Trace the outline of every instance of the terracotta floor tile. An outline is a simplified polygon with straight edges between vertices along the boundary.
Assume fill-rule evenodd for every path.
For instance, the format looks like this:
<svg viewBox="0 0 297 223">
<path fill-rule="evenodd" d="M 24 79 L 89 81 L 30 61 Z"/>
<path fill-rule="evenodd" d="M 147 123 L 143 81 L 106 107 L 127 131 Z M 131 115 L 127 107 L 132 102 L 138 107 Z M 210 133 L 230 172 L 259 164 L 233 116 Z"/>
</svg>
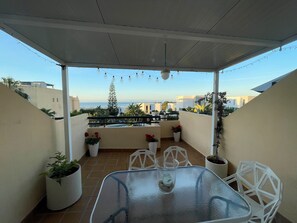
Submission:
<svg viewBox="0 0 297 223">
<path fill-rule="evenodd" d="M 80 223 L 81 219 L 82 219 L 83 213 L 65 213 L 61 221 L 59 222 L 62 223 Z"/>
<path fill-rule="evenodd" d="M 56 222 L 54 223 L 59 223 L 64 215 L 64 213 L 55 213 L 51 214 L 47 214 L 42 221 L 42 223 L 51 223 Z"/>
</svg>

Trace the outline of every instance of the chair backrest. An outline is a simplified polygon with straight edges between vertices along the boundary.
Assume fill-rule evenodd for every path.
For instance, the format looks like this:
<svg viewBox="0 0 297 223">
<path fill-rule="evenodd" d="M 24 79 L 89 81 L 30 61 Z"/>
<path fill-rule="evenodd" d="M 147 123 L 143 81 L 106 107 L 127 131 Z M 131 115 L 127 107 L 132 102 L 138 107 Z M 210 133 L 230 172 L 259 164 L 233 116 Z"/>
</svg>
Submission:
<svg viewBox="0 0 297 223">
<path fill-rule="evenodd" d="M 255 201 L 262 209 L 263 216 L 261 216 L 261 222 L 271 222 L 273 219 L 278 209 L 282 199 L 282 191 L 283 187 L 281 181 L 273 171 L 267 166 L 258 162 L 254 161 L 241 161 L 236 172 L 237 183 L 238 191 L 249 198 L 252 207 Z M 253 220 L 253 216 L 251 220 Z"/>
<path fill-rule="evenodd" d="M 155 168 L 155 155 L 152 151 L 148 150 L 137 150 L 132 154 L 130 155 L 129 164 L 129 170 L 150 169 Z"/>
<path fill-rule="evenodd" d="M 179 166 L 184 166 L 193 165 L 189 162 L 187 152 L 185 149 L 178 146 L 169 146 L 164 152 L 164 160 L 167 160 L 169 157 L 175 159 L 179 162 Z"/>
</svg>

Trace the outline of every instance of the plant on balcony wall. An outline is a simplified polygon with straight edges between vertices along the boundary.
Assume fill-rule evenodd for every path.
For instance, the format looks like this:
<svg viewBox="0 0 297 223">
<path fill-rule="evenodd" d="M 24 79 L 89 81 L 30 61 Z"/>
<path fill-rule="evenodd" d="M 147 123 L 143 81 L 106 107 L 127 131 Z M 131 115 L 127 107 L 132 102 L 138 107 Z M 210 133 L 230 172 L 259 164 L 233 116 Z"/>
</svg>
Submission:
<svg viewBox="0 0 297 223">
<path fill-rule="evenodd" d="M 69 206 L 78 201 L 82 194 L 81 172 L 81 168 L 76 160 L 72 161 L 67 161 L 66 156 L 60 152 L 56 152 L 54 157 L 50 157 L 50 159 L 55 161 L 48 163 L 47 167 L 50 168 L 45 172 L 41 174 L 46 176 L 47 207 L 51 210 L 60 210 L 65 208 Z"/>
</svg>

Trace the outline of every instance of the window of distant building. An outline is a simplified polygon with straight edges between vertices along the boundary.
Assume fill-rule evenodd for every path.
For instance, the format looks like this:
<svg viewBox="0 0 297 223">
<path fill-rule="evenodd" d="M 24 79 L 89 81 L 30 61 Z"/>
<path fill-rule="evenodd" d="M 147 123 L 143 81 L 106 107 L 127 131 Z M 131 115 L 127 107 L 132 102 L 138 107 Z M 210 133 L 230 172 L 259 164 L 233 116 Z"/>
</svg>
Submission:
<svg viewBox="0 0 297 223">
<path fill-rule="evenodd" d="M 54 97 L 53 99 L 52 97 L 54 103 L 55 100 Z"/>
<path fill-rule="evenodd" d="M 58 103 L 58 98 L 56 100 Z"/>
</svg>

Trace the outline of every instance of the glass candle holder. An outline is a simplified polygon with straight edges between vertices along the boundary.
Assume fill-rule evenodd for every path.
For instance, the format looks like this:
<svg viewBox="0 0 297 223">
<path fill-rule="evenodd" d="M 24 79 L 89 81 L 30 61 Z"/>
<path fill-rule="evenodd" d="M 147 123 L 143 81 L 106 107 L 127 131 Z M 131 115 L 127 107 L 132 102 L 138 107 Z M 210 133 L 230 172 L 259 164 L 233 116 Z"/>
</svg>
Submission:
<svg viewBox="0 0 297 223">
<path fill-rule="evenodd" d="M 160 190 L 165 193 L 171 193 L 173 190 L 175 185 L 176 177 L 176 168 L 177 168 L 179 164 L 177 160 L 170 157 L 169 157 L 165 160 L 164 161 L 164 157 L 160 157 L 156 159 L 157 173 L 158 178 L 157 179 L 158 185 Z"/>
</svg>

